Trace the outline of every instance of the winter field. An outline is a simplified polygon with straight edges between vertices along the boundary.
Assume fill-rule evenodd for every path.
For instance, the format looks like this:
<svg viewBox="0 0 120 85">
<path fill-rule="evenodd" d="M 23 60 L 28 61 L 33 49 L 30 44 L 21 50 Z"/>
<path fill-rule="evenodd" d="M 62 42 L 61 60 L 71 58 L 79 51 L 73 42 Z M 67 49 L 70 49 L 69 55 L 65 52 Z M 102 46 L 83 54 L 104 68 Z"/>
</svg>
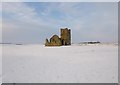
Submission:
<svg viewBox="0 0 120 85">
<path fill-rule="evenodd" d="M 117 83 L 118 81 L 118 45 L 116 44 L 104 44 L 84 45 L 74 45 L 70 46 L 52 47 L 46 47 L 42 45 L 38 44 L 36 44 L 30 45 L 32 44 L 24 45 L 15 45 L 9 44 L 11 45 L 5 44 L 7 45 L 1 45 L 0 48 L 2 47 L 2 82 L 5 83 Z"/>
<path fill-rule="evenodd" d="M 2 84 L 2 45 L 0 43 L 0 84 Z"/>
</svg>

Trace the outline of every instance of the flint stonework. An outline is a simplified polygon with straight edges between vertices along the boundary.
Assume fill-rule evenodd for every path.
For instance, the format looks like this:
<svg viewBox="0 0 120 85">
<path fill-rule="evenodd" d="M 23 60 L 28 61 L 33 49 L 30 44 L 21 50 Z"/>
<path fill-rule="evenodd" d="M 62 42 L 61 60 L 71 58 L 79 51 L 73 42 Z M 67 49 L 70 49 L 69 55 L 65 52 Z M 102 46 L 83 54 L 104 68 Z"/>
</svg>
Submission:
<svg viewBox="0 0 120 85">
<path fill-rule="evenodd" d="M 71 30 L 67 28 L 62 29 L 59 31 L 61 31 L 61 35 L 59 39 L 59 36 L 55 35 L 54 35 L 50 38 L 50 42 L 48 39 L 46 39 L 45 46 L 58 46 L 67 45 L 71 45 Z"/>
</svg>

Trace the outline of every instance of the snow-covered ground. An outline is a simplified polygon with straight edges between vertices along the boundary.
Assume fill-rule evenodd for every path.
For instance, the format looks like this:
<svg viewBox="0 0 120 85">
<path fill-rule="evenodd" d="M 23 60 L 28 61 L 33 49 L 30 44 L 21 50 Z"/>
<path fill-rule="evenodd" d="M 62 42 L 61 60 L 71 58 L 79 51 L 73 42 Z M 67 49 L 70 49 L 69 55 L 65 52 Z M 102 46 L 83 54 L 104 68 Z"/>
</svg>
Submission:
<svg viewBox="0 0 120 85">
<path fill-rule="evenodd" d="M 46 47 L 42 45 L 36 45 L 3 45 L 3 65 L 2 82 L 5 83 L 53 83 L 117 83 L 118 81 L 118 46 L 113 44 L 109 44 L 89 45 L 74 45 L 70 46 L 52 47 Z"/>
<path fill-rule="evenodd" d="M 2 45 L 0 43 L 0 84 L 2 84 Z"/>
</svg>

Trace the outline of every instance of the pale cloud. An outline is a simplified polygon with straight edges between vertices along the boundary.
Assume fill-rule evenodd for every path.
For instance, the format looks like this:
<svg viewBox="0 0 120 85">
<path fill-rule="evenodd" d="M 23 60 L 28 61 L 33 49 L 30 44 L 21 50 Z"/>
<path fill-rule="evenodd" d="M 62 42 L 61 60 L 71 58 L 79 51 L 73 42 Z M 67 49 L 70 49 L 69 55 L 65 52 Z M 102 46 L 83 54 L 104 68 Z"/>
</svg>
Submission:
<svg viewBox="0 0 120 85">
<path fill-rule="evenodd" d="M 12 3 L 8 2 L 9 3 L 3 3 L 3 37 L 4 39 L 3 40 L 7 42 L 39 42 L 44 43 L 45 38 L 49 38 L 54 34 L 58 34 L 59 36 L 59 29 L 62 27 L 67 27 L 72 29 L 72 38 L 73 42 L 77 42 L 93 40 L 105 41 L 109 42 L 110 41 L 117 41 L 117 25 L 118 27 L 117 20 L 118 16 L 117 9 L 117 3 L 70 3 L 64 2 L 66 3 L 39 3 L 45 6 L 43 10 L 39 9 L 40 10 L 37 10 L 33 7 L 30 5 L 25 4 L 27 3 L 20 3 L 22 2 L 16 3 L 17 2 Z M 79 40 L 78 37 L 75 36 L 79 36 Z M 6 34 L 7 32 L 7 36 Z"/>
<path fill-rule="evenodd" d="M 118 2 L 120 0 L 2 0 L 2 2 Z"/>
<path fill-rule="evenodd" d="M 26 26 L 26 25 L 41 26 L 45 26 L 46 24 L 49 25 L 49 24 L 50 23 L 46 22 L 39 17 L 36 16 L 38 16 L 36 12 L 35 13 L 35 9 L 30 7 L 26 5 L 25 4 L 25 3 L 18 2 L 20 3 L 15 2 L 11 3 L 12 2 L 6 2 L 8 3 L 3 3 L 3 17 L 4 21 L 3 19 L 4 25 L 5 23 L 9 24 L 7 23 L 11 24 L 15 25 L 14 26 L 19 24 L 23 25 L 22 24 Z M 9 16 L 10 14 L 10 18 L 6 18 L 5 19 L 4 14 L 8 14 L 5 16 Z M 23 29 L 18 26 L 16 26 L 16 29 L 21 28 L 19 29 Z M 32 28 L 27 28 L 30 29 Z M 13 29 L 14 31 L 14 28 Z"/>
<path fill-rule="evenodd" d="M 43 29 L 44 30 L 45 27 L 48 27 L 44 25 L 47 25 L 40 19 L 35 16 L 37 16 L 36 13 L 33 8 L 28 7 L 28 6 L 23 3 L 12 3 L 8 2 L 10 3 L 3 3 L 3 42 L 13 42 L 11 41 L 16 42 L 27 42 L 27 39 L 25 38 L 30 37 L 32 37 L 32 32 L 31 34 L 32 30 L 33 32 L 34 33 L 33 36 L 35 34 L 33 30 L 38 30 L 41 29 L 41 33 Z M 29 38 L 28 38 L 28 42 L 30 42 Z M 8 15 L 5 15 L 6 14 Z M 10 18 L 7 18 L 8 17 Z M 28 33 L 30 34 L 27 34 Z"/>
<path fill-rule="evenodd" d="M 2 3 L 0 3 L 0 42 L 2 42 Z"/>
<path fill-rule="evenodd" d="M 3 3 L 3 15 L 4 13 L 9 15 L 6 16 L 13 15 L 13 17 L 11 18 L 25 22 L 34 21 L 35 15 L 36 17 L 36 11 L 35 13 L 34 9 L 30 8 L 24 4 L 23 3 L 13 2 L 14 3 L 9 2 L 7 3 Z"/>
</svg>

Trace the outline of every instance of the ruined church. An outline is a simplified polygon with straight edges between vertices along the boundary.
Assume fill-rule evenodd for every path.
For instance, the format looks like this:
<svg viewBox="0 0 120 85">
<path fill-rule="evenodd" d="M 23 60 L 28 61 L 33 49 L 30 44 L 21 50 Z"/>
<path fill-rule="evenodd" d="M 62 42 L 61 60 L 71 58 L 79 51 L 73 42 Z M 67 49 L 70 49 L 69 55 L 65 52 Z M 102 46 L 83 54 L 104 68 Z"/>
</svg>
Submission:
<svg viewBox="0 0 120 85">
<path fill-rule="evenodd" d="M 51 40 L 46 39 L 45 46 L 58 46 L 67 45 L 71 45 L 71 30 L 67 28 L 63 28 L 65 29 L 60 29 L 61 33 L 60 38 L 58 35 L 54 35 L 49 39 Z"/>
</svg>

